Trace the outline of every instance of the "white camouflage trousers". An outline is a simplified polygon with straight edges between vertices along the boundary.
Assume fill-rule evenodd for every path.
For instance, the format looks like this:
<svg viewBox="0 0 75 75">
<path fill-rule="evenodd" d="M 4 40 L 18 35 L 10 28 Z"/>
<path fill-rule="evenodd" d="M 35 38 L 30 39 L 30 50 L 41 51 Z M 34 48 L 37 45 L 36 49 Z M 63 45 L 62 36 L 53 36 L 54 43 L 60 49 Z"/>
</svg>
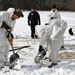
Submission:
<svg viewBox="0 0 75 75">
<path fill-rule="evenodd" d="M 6 37 L 5 30 L 0 28 L 0 67 L 3 66 L 4 62 L 6 62 L 8 59 L 9 47 L 9 43 Z"/>
</svg>

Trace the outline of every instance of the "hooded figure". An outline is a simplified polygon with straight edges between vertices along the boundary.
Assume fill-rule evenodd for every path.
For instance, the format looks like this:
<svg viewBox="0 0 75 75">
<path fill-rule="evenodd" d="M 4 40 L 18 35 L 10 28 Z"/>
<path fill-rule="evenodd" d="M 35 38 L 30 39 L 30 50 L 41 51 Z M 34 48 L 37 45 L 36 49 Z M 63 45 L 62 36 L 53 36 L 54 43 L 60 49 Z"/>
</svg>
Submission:
<svg viewBox="0 0 75 75">
<path fill-rule="evenodd" d="M 67 23 L 64 21 L 60 19 L 54 19 L 50 21 L 50 25 L 46 25 L 42 27 L 40 31 L 41 35 L 39 49 L 39 51 L 36 57 L 35 58 L 35 62 L 37 63 L 41 62 L 39 61 L 42 60 L 46 54 L 46 52 L 44 48 L 45 42 L 46 44 L 47 39 L 50 39 L 47 41 L 50 41 L 49 46 L 50 46 L 50 50 L 51 50 L 49 59 L 51 59 L 52 63 L 49 67 L 53 67 L 51 66 L 58 64 L 58 55 L 62 41 L 62 37 L 64 33 L 66 28 L 67 28 Z M 54 32 L 55 28 L 56 25 L 58 29 L 56 32 Z"/>
<path fill-rule="evenodd" d="M 17 19 L 21 17 L 23 17 L 23 13 L 20 11 L 22 10 L 16 10 L 13 8 L 9 8 L 8 10 L 0 13 L 0 68 L 4 66 L 8 63 L 8 59 L 9 47 L 9 42 L 7 36 L 6 36 L 8 32 L 6 31 L 10 30 L 10 32 L 13 31 L 14 26 L 16 22 L 16 18 Z M 21 14 L 16 15 L 18 14 L 15 13 L 21 13 Z"/>
<path fill-rule="evenodd" d="M 61 19 L 61 16 L 58 10 L 57 9 L 56 5 L 53 5 L 51 10 L 48 16 L 48 22 L 49 24 L 51 20 L 54 19 Z M 62 40 L 61 49 L 65 48 L 64 47 L 64 36 L 62 36 Z M 55 29 L 57 30 L 54 30 L 55 32 L 59 29 L 55 26 Z M 53 18 L 53 16 L 54 16 L 54 17 Z"/>
</svg>

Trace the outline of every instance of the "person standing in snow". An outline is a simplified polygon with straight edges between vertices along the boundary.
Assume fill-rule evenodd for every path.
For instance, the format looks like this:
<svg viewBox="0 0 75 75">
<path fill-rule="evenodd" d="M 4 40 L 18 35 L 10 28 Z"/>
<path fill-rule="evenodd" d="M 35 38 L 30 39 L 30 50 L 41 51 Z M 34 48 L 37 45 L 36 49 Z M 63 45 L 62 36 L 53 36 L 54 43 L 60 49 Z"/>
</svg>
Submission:
<svg viewBox="0 0 75 75">
<path fill-rule="evenodd" d="M 49 65 L 49 68 L 53 67 L 53 66 L 58 64 L 58 55 L 62 41 L 62 37 L 64 33 L 66 28 L 67 28 L 67 23 L 64 21 L 58 18 L 59 19 L 52 19 L 49 24 L 51 25 L 46 25 L 42 27 L 40 31 L 41 35 L 39 49 L 38 48 L 38 53 L 35 58 L 35 60 L 34 58 L 35 63 L 39 63 L 41 59 L 42 60 L 45 56 L 46 54 L 46 50 L 44 48 L 45 42 L 48 40 L 46 39 L 50 39 L 47 41 L 50 41 L 50 44 L 49 45 L 51 50 L 49 59 L 50 59 L 52 63 Z M 53 27 L 57 26 L 58 30 L 55 32 L 53 32 L 55 28 Z M 53 17 L 55 17 L 54 15 Z"/>
<path fill-rule="evenodd" d="M 35 27 L 36 25 L 40 25 L 41 24 L 40 21 L 40 16 L 38 12 L 36 11 L 34 7 L 33 8 L 32 6 L 31 11 L 28 16 L 28 24 L 31 28 L 31 38 L 38 38 L 38 37 L 35 33 Z"/>
<path fill-rule="evenodd" d="M 48 19 L 50 23 L 50 20 L 55 19 L 53 18 L 59 19 L 57 18 L 61 19 L 61 16 L 58 10 L 57 9 L 56 5 L 53 5 L 51 11 L 50 11 Z M 64 48 L 64 37 L 62 35 L 62 43 L 60 48 L 62 48 L 60 49 Z M 54 32 L 58 31 L 57 30 L 57 27 L 55 25 L 55 29 Z M 54 18 L 52 17 L 54 14 L 55 17 Z"/>
<path fill-rule="evenodd" d="M 0 68 L 1 68 L 6 65 L 8 64 L 8 59 L 9 47 L 9 43 L 10 39 L 13 39 L 13 36 L 9 33 L 12 33 L 14 26 L 16 22 L 16 19 L 20 19 L 19 18 L 24 16 L 21 10 L 20 9 L 10 8 L 8 10 L 0 13 Z M 9 35 L 12 37 L 7 36 Z"/>
<path fill-rule="evenodd" d="M 61 16 L 59 12 L 57 9 L 56 5 L 53 5 L 52 8 L 48 16 L 48 23 L 50 26 L 51 20 L 53 20 L 53 19 L 61 19 Z M 54 28 L 53 28 L 53 37 L 58 30 L 58 27 L 57 26 L 54 26 Z M 64 37 L 62 36 L 62 43 L 61 43 L 61 46 L 60 49 L 64 48 Z M 50 54 L 49 54 L 50 53 L 50 50 L 48 49 L 47 54 L 46 54 L 46 58 L 49 58 L 49 56 Z M 49 44 L 49 41 L 46 43 Z M 48 47 L 48 48 L 50 48 Z M 53 16 L 54 16 L 54 17 Z M 48 40 L 48 39 L 47 40 Z"/>
</svg>

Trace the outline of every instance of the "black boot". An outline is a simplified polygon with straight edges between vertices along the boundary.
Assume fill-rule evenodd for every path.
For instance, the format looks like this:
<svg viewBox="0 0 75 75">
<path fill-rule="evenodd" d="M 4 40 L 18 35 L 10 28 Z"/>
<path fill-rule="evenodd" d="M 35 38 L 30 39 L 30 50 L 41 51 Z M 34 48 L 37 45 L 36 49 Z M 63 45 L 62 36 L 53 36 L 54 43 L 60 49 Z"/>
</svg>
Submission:
<svg viewBox="0 0 75 75">
<path fill-rule="evenodd" d="M 57 65 L 57 63 L 50 63 L 52 64 L 47 67 L 50 68 Z"/>
<path fill-rule="evenodd" d="M 35 34 L 35 38 L 38 38 L 37 34 L 36 36 Z"/>
<path fill-rule="evenodd" d="M 65 49 L 63 45 L 60 47 L 60 50 Z"/>
</svg>

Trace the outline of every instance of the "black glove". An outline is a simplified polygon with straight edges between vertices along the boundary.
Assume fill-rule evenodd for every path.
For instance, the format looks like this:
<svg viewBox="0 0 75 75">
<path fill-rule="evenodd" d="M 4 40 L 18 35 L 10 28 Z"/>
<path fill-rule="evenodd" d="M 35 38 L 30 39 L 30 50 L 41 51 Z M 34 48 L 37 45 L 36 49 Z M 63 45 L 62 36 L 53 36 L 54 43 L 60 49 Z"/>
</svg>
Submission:
<svg viewBox="0 0 75 75">
<path fill-rule="evenodd" d="M 43 52 L 42 53 L 45 57 L 46 54 L 45 49 L 44 51 L 43 46 L 40 45 L 39 48 L 39 52 Z"/>
<path fill-rule="evenodd" d="M 49 25 L 49 23 L 45 23 L 45 25 Z"/>
<path fill-rule="evenodd" d="M 51 17 L 51 21 L 52 20 L 55 18 Z"/>
<path fill-rule="evenodd" d="M 42 52 L 43 50 L 43 46 L 40 45 L 39 48 L 39 52 Z"/>
<path fill-rule="evenodd" d="M 7 36 L 8 39 L 10 35 L 13 39 L 14 37 L 12 33 L 8 33 Z"/>
<path fill-rule="evenodd" d="M 7 22 L 3 22 L 1 28 L 5 28 L 7 30 L 12 28 L 5 23 Z"/>
</svg>

